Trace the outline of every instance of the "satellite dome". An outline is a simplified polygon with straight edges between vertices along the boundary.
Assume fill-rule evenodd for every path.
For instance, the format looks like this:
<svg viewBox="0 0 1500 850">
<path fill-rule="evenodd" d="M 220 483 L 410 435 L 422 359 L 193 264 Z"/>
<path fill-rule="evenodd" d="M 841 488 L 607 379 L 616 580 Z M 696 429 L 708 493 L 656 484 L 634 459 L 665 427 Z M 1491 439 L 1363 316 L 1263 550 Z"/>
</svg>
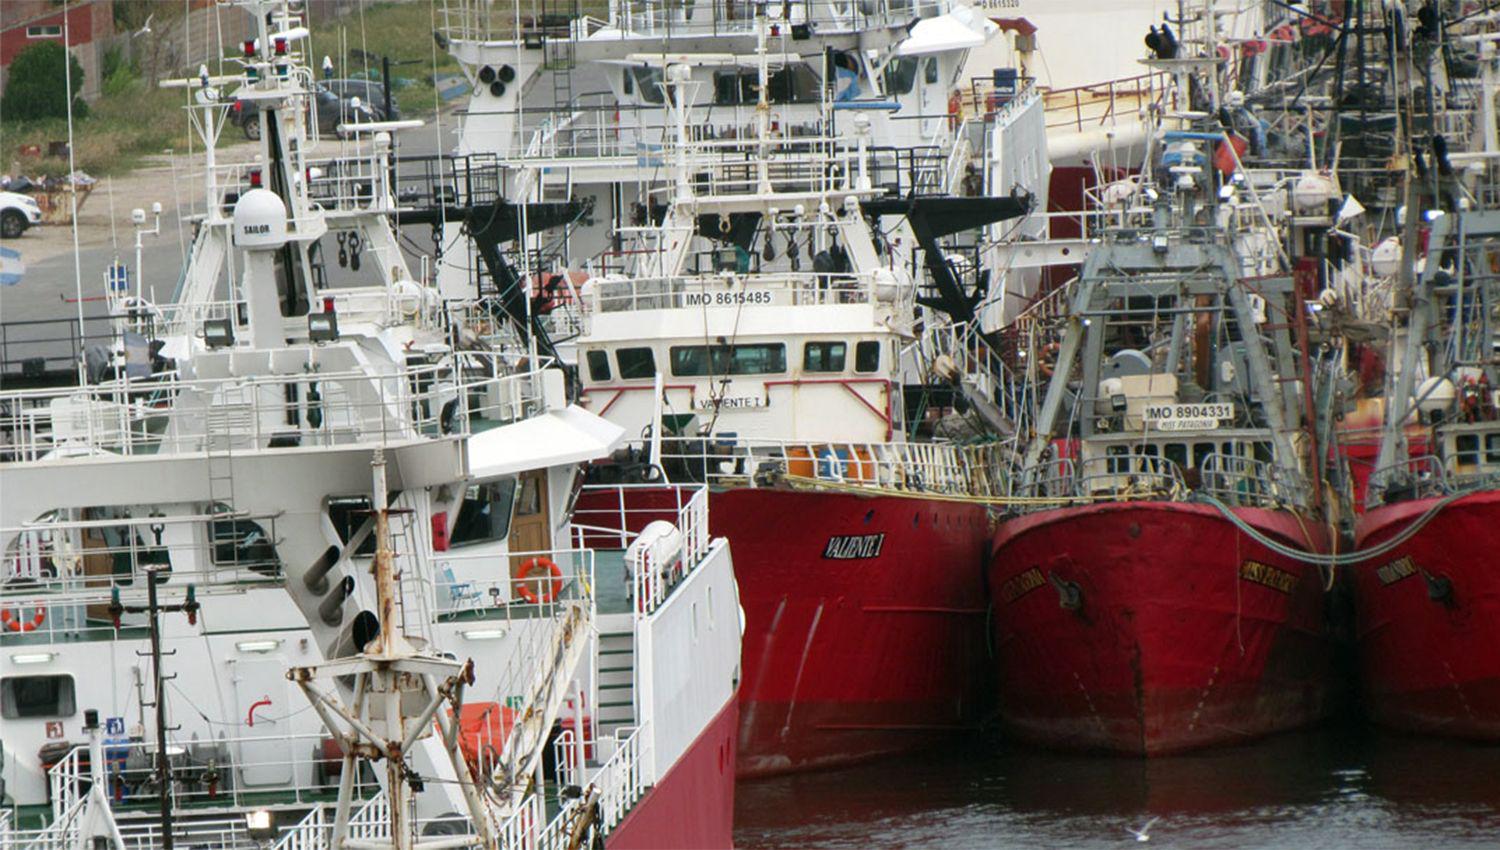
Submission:
<svg viewBox="0 0 1500 850">
<path fill-rule="evenodd" d="M 272 191 L 262 188 L 255 188 L 242 195 L 235 205 L 233 215 L 233 233 L 234 243 L 241 248 L 260 249 L 279 248 L 287 242 L 287 214 L 285 205 L 280 197 Z"/>
</svg>

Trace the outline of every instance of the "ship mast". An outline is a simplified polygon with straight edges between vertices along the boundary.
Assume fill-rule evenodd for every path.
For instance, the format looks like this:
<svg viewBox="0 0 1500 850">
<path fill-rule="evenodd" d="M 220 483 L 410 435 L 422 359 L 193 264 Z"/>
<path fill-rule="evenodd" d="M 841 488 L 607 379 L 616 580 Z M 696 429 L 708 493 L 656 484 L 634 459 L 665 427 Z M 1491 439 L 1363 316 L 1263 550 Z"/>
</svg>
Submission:
<svg viewBox="0 0 1500 850">
<path fill-rule="evenodd" d="M 410 850 L 493 845 L 493 825 L 483 798 L 459 750 L 459 717 L 465 688 L 474 682 L 473 664 L 420 653 L 404 633 L 403 603 L 396 584 L 394 554 L 390 542 L 389 518 L 395 512 L 389 507 L 384 452 L 377 447 L 372 464 L 376 551 L 372 566 L 380 621 L 378 632 L 357 655 L 313 667 L 292 668 L 287 675 L 303 692 L 343 752 L 332 847 L 347 848 L 355 780 L 361 760 L 386 762 L 385 789 L 389 802 L 389 843 L 359 842 L 358 847 Z M 465 838 L 418 839 L 410 814 L 421 779 L 408 764 L 408 757 L 437 725 L 441 743 L 456 776 L 474 833 Z M 353 677 L 352 701 L 346 705 L 334 683 L 343 677 Z"/>
</svg>

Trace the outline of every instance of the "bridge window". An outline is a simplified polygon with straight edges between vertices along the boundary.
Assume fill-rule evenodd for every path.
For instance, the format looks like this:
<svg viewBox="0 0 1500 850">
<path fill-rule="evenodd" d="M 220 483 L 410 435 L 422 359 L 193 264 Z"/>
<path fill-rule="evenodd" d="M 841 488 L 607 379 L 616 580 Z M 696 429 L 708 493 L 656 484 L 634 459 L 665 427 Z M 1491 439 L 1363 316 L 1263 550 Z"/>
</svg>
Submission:
<svg viewBox="0 0 1500 850">
<path fill-rule="evenodd" d="M 611 380 L 611 372 L 607 352 L 602 350 L 593 350 L 586 353 L 586 357 L 590 380 L 598 382 L 605 382 Z"/>
<path fill-rule="evenodd" d="M 455 546 L 504 540 L 508 535 L 516 483 L 514 478 L 469 485 L 466 490 L 464 500 L 459 510 L 450 539 L 450 545 Z"/>
<path fill-rule="evenodd" d="M 656 373 L 656 368 L 652 348 L 623 348 L 617 351 L 616 357 L 620 379 L 652 379 Z"/>
<path fill-rule="evenodd" d="M 671 368 L 673 376 L 688 377 L 723 375 L 778 374 L 786 371 L 786 356 L 784 343 L 723 346 L 677 346 L 671 348 Z"/>
<path fill-rule="evenodd" d="M 934 84 L 938 82 L 939 78 L 939 74 L 938 63 L 936 57 L 929 57 L 925 60 L 924 75 L 924 81 L 928 84 Z"/>
<path fill-rule="evenodd" d="M 886 95 L 891 96 L 905 95 L 912 91 L 915 81 L 918 60 L 908 57 L 901 57 L 893 60 L 886 65 L 882 75 L 884 80 Z"/>
<path fill-rule="evenodd" d="M 878 371 L 880 366 L 880 347 L 878 342 L 866 340 L 856 344 L 855 355 L 855 372 L 869 373 Z"/>
<path fill-rule="evenodd" d="M 1479 451 L 1480 447 L 1478 434 L 1461 434 L 1456 436 L 1455 445 L 1457 463 L 1467 465 L 1480 463 Z"/>
<path fill-rule="evenodd" d="M 1490 434 L 1485 437 L 1486 449 L 1486 462 L 1491 464 L 1500 463 L 1500 434 Z"/>
<path fill-rule="evenodd" d="M 0 681 L 0 715 L 7 719 L 69 717 L 76 713 L 73 677 L 68 675 L 12 676 Z"/>
<path fill-rule="evenodd" d="M 665 102 L 665 96 L 662 86 L 662 72 L 660 68 L 652 67 L 637 67 L 632 69 L 641 102 L 654 105 L 659 105 Z"/>
<path fill-rule="evenodd" d="M 216 567 L 227 568 L 242 568 L 266 575 L 274 575 L 280 571 L 281 564 L 272 536 L 257 522 L 247 519 L 213 520 L 211 527 L 213 542 L 213 560 Z"/>
<path fill-rule="evenodd" d="M 804 360 L 803 369 L 807 372 L 818 372 L 823 373 L 844 371 L 846 358 L 846 344 L 842 342 L 808 342 L 804 348 Z"/>
<path fill-rule="evenodd" d="M 758 102 L 758 96 L 755 90 L 758 74 L 754 73 L 744 73 L 732 72 L 715 72 L 714 77 L 714 104 L 719 105 L 754 104 Z"/>
</svg>

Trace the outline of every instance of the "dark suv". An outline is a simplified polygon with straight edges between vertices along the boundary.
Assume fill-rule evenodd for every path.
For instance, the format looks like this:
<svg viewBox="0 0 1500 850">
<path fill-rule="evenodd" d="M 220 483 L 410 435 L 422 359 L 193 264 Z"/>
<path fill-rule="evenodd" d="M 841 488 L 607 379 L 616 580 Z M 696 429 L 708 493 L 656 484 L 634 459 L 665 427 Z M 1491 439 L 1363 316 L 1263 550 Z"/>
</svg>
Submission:
<svg viewBox="0 0 1500 850">
<path fill-rule="evenodd" d="M 314 92 L 318 132 L 324 135 L 336 135 L 339 124 L 372 121 L 378 120 L 378 112 L 362 100 L 357 109 L 350 98 L 341 97 L 320 83 Z M 230 121 L 241 128 L 247 138 L 257 141 L 260 137 L 261 125 L 257 119 L 259 109 L 254 100 L 236 99 L 230 108 Z"/>
<path fill-rule="evenodd" d="M 393 98 L 391 102 L 389 115 L 385 115 L 385 87 L 381 82 L 359 79 L 338 79 L 334 80 L 323 80 L 318 83 L 343 99 L 359 98 L 362 105 L 367 106 L 378 120 L 400 120 L 399 108 Z"/>
</svg>

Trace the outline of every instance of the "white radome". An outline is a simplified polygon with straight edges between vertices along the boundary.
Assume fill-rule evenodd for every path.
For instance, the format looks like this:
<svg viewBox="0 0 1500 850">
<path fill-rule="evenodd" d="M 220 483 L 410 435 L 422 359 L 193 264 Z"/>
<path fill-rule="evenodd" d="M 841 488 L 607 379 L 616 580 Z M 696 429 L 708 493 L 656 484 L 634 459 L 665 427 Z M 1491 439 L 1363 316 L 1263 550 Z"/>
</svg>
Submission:
<svg viewBox="0 0 1500 850">
<path fill-rule="evenodd" d="M 1418 406 L 1421 411 L 1428 413 L 1447 409 L 1452 403 L 1457 394 L 1453 383 L 1443 376 L 1433 376 L 1427 378 L 1419 385 L 1416 396 L 1419 401 Z"/>
<path fill-rule="evenodd" d="M 277 194 L 264 188 L 255 188 L 242 195 L 235 205 L 233 215 L 233 231 L 234 243 L 241 248 L 253 249 L 257 248 L 268 249 L 281 247 L 287 242 L 287 214 L 285 204 Z"/>
</svg>

